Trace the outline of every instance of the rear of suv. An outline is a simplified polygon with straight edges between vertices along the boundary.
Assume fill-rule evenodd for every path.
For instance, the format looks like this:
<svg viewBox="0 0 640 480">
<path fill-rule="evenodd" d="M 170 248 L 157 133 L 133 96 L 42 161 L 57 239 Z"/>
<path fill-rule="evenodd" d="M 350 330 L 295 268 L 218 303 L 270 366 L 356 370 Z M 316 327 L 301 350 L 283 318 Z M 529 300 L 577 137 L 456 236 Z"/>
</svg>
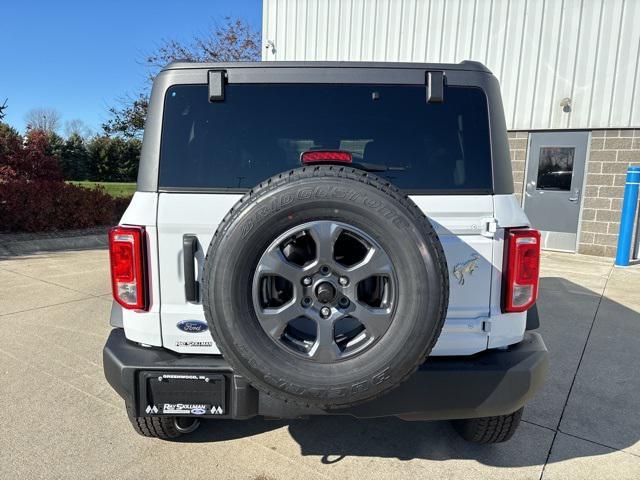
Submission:
<svg viewBox="0 0 640 480">
<path fill-rule="evenodd" d="M 103 352 L 106 379 L 122 397 L 134 428 L 145 436 L 172 438 L 194 431 L 202 419 L 245 419 L 257 416 L 296 418 L 311 415 L 394 416 L 407 420 L 450 420 L 465 439 L 483 443 L 505 441 L 515 433 L 525 403 L 542 384 L 548 364 L 546 348 L 536 329 L 540 235 L 531 227 L 514 194 L 505 123 L 497 80 L 483 65 L 471 61 L 454 64 L 316 63 L 279 62 L 220 64 L 173 63 L 155 79 L 145 130 L 137 190 L 120 223 L 109 235 L 114 302 L 111 315 L 112 331 Z"/>
</svg>

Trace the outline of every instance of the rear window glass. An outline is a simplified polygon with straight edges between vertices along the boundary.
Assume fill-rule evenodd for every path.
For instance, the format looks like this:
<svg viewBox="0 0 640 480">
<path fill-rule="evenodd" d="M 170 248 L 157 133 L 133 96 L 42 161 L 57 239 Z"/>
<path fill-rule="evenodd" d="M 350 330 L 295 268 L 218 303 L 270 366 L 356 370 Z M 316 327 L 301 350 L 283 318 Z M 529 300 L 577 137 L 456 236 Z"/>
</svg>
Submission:
<svg viewBox="0 0 640 480">
<path fill-rule="evenodd" d="M 444 103 L 426 103 L 425 86 L 388 85 L 300 84 L 231 84 L 226 86 L 225 101 L 210 103 L 207 85 L 179 85 L 169 88 L 165 99 L 159 179 L 160 189 L 248 189 L 273 175 L 300 166 L 300 153 L 311 150 L 341 150 L 351 152 L 354 163 L 362 163 L 377 170 L 375 174 L 385 178 L 407 191 L 492 191 L 492 179 L 487 103 L 483 90 L 476 88 L 444 87 Z"/>
</svg>

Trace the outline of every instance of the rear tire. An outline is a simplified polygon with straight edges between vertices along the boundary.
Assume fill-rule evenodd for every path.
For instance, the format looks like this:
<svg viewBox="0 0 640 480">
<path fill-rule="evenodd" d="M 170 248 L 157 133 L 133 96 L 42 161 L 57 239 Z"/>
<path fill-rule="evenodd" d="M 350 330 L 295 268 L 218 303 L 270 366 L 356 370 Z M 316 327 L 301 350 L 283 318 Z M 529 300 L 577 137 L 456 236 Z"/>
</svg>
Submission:
<svg viewBox="0 0 640 480">
<path fill-rule="evenodd" d="M 135 431 L 139 434 L 146 437 L 163 439 L 164 440 L 174 440 L 186 434 L 191 433 L 199 427 L 200 420 L 196 418 L 167 416 L 157 417 L 137 417 L 132 414 L 130 409 L 127 408 L 128 417 Z"/>
<path fill-rule="evenodd" d="M 488 417 L 459 420 L 451 421 L 457 432 L 466 440 L 473 443 L 484 444 L 498 443 L 507 441 L 513 436 L 520 423 L 524 407 L 508 415 L 504 415 Z"/>
</svg>

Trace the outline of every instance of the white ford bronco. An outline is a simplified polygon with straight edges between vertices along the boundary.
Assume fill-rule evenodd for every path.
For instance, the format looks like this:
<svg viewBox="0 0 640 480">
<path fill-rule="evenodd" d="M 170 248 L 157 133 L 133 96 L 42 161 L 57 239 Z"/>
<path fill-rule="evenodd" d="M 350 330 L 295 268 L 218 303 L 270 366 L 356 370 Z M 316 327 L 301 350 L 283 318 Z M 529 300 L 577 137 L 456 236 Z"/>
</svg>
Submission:
<svg viewBox="0 0 640 480">
<path fill-rule="evenodd" d="M 361 418 L 392 416 L 411 421 L 449 420 L 466 440 L 485 443 L 505 441 L 514 435 L 526 401 L 542 386 L 549 356 L 536 328 L 540 241 L 514 195 L 506 129 L 498 82 L 482 64 L 324 63 L 276 63 L 170 64 L 155 79 L 147 118 L 136 193 L 120 223 L 110 231 L 109 244 L 114 302 L 111 315 L 112 331 L 103 350 L 106 379 L 122 397 L 134 429 L 143 435 L 168 439 L 195 431 L 202 419 L 297 418 L 312 415 L 350 415 Z"/>
</svg>

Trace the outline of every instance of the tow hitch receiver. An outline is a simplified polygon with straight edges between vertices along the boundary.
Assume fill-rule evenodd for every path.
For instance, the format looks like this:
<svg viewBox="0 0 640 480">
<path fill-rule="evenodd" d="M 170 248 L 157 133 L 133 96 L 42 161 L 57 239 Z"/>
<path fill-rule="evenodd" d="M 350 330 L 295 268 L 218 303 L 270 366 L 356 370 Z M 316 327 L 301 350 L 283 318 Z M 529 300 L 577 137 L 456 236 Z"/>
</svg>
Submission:
<svg viewBox="0 0 640 480">
<path fill-rule="evenodd" d="M 139 376 L 140 386 L 139 410 L 142 415 L 153 416 L 165 415 L 178 416 L 220 416 L 226 414 L 225 383 L 225 375 L 210 373 L 142 371 Z"/>
</svg>

